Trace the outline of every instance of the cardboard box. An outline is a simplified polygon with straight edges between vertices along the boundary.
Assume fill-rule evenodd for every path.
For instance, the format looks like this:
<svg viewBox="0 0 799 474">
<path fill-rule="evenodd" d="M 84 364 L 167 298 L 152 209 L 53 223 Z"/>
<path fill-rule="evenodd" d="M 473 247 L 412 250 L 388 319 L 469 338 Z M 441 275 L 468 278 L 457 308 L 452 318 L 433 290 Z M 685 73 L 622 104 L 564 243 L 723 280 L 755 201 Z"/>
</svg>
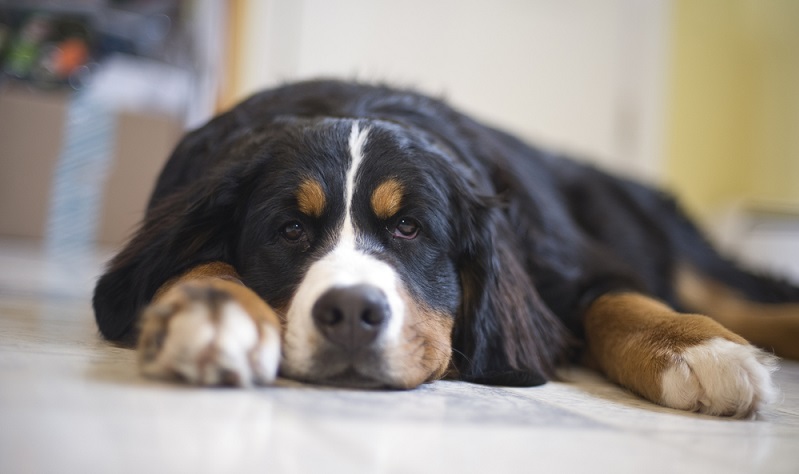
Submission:
<svg viewBox="0 0 799 474">
<path fill-rule="evenodd" d="M 67 92 L 32 90 L 22 85 L 7 85 L 0 90 L 0 235 L 37 239 L 45 236 L 54 173 L 61 149 L 69 96 Z M 120 113 L 117 118 L 117 127 L 112 166 L 104 190 L 97 237 L 99 243 L 118 245 L 133 231 L 142 217 L 157 175 L 183 132 L 181 124 L 175 119 L 159 115 L 147 115 L 139 113 Z"/>
</svg>

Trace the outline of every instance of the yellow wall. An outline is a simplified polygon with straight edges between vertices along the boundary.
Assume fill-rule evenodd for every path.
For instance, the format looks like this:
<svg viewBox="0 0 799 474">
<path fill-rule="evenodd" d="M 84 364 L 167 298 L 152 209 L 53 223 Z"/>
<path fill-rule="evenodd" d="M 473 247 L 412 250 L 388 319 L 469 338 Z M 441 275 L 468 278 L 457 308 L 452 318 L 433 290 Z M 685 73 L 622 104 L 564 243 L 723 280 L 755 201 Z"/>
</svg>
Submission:
<svg viewBox="0 0 799 474">
<path fill-rule="evenodd" d="M 224 59 L 224 71 L 221 83 L 216 109 L 218 114 L 230 108 L 243 98 L 241 94 L 242 85 L 243 57 L 243 51 L 245 46 L 248 6 L 245 0 L 229 0 L 225 3 L 226 13 L 226 40 Z"/>
<path fill-rule="evenodd" d="M 799 202 L 799 0 L 675 0 L 673 7 L 667 129 L 666 182 L 682 199 L 689 211 L 700 217 L 708 218 L 737 200 L 757 201 L 772 200 Z"/>
</svg>

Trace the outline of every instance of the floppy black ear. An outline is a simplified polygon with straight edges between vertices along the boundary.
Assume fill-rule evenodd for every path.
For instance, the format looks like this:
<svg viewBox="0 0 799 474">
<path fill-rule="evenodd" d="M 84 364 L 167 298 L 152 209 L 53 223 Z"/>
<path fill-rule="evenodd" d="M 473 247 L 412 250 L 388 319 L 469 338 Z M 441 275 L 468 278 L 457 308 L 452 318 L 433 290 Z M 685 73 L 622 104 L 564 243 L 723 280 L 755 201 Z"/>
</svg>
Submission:
<svg viewBox="0 0 799 474">
<path fill-rule="evenodd" d="M 95 287 L 93 302 L 96 320 L 101 333 L 107 339 L 129 341 L 135 336 L 135 323 L 140 311 L 151 299 L 158 288 L 169 279 L 202 262 L 221 261 L 232 264 L 233 250 L 240 222 L 254 179 L 256 163 L 248 162 L 235 164 L 221 172 L 198 181 L 176 193 L 162 199 L 151 208 L 136 234 L 110 263 Z"/>
<path fill-rule="evenodd" d="M 461 309 L 456 321 L 453 336 L 453 359 L 461 379 L 482 384 L 517 386 L 529 386 L 542 384 L 553 377 L 556 362 L 563 356 L 567 343 L 567 332 L 542 300 L 524 267 L 525 254 L 519 251 L 514 232 L 507 219 L 495 205 L 476 205 L 471 214 L 471 229 L 467 230 L 469 243 L 460 260 L 460 272 L 463 291 Z"/>
</svg>

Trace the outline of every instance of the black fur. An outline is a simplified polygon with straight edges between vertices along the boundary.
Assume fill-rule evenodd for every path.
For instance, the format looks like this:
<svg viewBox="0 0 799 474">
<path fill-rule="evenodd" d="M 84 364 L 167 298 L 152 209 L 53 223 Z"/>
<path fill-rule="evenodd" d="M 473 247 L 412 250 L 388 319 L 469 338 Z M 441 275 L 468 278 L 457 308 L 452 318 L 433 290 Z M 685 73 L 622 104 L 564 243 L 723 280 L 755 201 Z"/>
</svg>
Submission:
<svg viewBox="0 0 799 474">
<path fill-rule="evenodd" d="M 105 338 L 118 340 L 133 336 L 137 315 L 163 282 L 200 262 L 225 261 L 237 268 L 246 283 L 273 306 L 286 305 L 308 264 L 330 247 L 323 231 L 341 216 L 333 214 L 305 224 L 319 232 L 302 248 L 276 244 L 274 230 L 288 219 L 309 219 L 294 212 L 288 200 L 300 175 L 310 175 L 331 186 L 345 177 L 331 165 L 343 158 L 349 131 L 342 119 L 359 119 L 372 126 L 366 154 L 381 155 L 383 165 L 363 177 L 367 180 L 390 175 L 412 184 L 408 205 L 425 213 L 430 231 L 420 243 L 371 242 L 376 254 L 401 270 L 414 297 L 456 318 L 453 339 L 453 356 L 461 379 L 491 384 L 536 385 L 552 377 L 555 363 L 567 355 L 569 339 L 582 337 L 581 316 L 597 296 L 610 291 L 637 290 L 678 306 L 672 285 L 676 264 L 687 261 L 706 274 L 736 288 L 754 300 L 772 302 L 799 300 L 797 287 L 741 271 L 712 249 L 669 197 L 660 192 L 537 149 L 460 114 L 439 101 L 410 92 L 334 81 L 317 81 L 286 86 L 257 95 L 187 136 L 178 146 L 160 176 L 141 229 L 111 264 L 96 286 L 94 304 L 98 325 Z M 391 223 L 371 221 L 376 230 Z"/>
</svg>

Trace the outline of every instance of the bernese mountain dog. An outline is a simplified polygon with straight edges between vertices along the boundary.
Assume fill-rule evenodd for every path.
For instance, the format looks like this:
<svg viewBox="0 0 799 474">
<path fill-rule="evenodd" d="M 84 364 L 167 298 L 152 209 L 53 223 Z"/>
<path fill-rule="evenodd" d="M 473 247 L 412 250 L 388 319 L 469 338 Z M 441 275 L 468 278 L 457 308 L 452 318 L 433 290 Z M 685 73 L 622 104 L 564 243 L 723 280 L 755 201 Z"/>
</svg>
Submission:
<svg viewBox="0 0 799 474">
<path fill-rule="evenodd" d="M 141 226 L 98 280 L 93 301 L 98 326 L 105 339 L 137 344 L 140 367 L 146 376 L 176 378 L 192 384 L 249 386 L 273 383 L 278 375 L 311 383 L 354 387 L 407 389 L 442 378 L 509 386 L 534 386 L 553 378 L 559 362 L 582 362 L 650 401 L 672 408 L 733 417 L 748 416 L 774 396 L 775 354 L 799 359 L 799 288 L 784 280 L 744 270 L 715 251 L 667 194 L 534 147 L 456 111 L 440 101 L 410 91 L 338 81 L 312 81 L 283 86 L 254 96 L 184 137 L 160 174 Z"/>
</svg>

